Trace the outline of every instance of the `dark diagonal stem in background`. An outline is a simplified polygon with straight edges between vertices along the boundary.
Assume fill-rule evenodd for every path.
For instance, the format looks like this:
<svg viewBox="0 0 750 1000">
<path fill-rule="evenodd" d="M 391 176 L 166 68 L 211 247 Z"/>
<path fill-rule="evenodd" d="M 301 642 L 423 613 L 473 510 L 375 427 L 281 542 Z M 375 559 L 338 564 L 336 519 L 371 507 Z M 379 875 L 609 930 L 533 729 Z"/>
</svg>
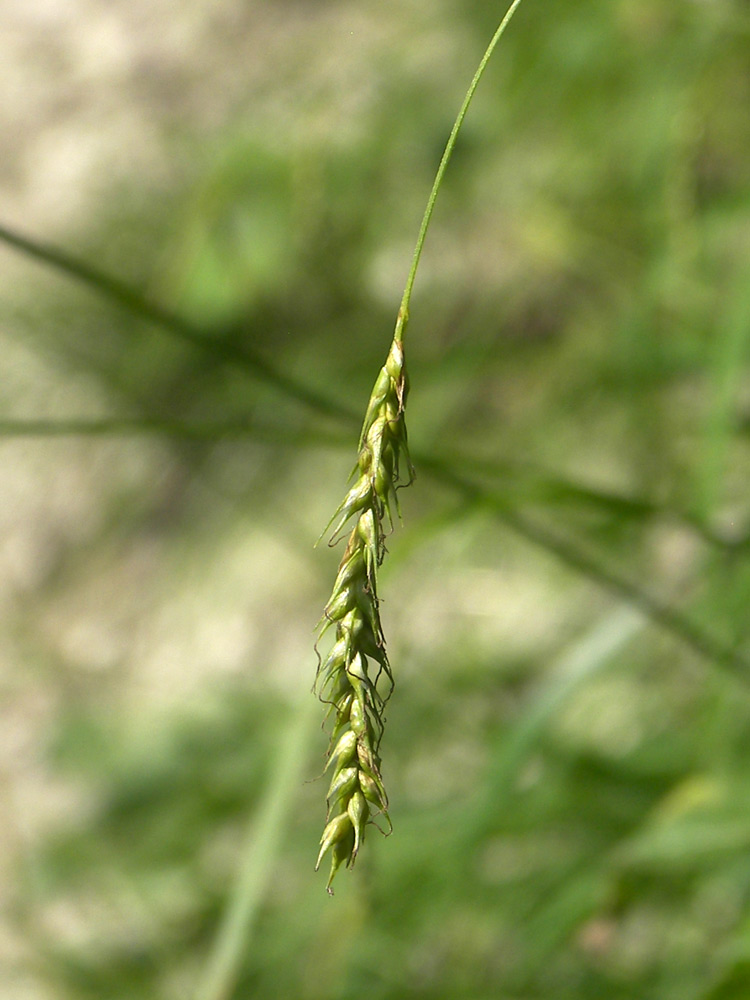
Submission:
<svg viewBox="0 0 750 1000">
<path fill-rule="evenodd" d="M 242 368 L 287 396 L 325 415 L 358 425 L 358 416 L 345 406 L 319 393 L 281 371 L 249 347 L 210 336 L 194 324 L 168 309 L 153 302 L 136 289 L 70 253 L 20 234 L 0 224 L 0 240 L 38 262 L 47 264 L 138 317 L 149 322 L 213 357 L 220 356 L 224 362 Z"/>
</svg>

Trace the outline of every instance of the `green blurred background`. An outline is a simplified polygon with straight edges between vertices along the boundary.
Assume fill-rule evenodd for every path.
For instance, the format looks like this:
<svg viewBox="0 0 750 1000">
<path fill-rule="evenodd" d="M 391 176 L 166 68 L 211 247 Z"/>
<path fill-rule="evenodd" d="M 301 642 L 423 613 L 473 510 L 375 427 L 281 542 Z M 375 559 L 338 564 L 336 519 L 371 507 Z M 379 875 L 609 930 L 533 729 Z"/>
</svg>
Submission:
<svg viewBox="0 0 750 1000">
<path fill-rule="evenodd" d="M 333 900 L 312 870 L 324 814 L 322 710 L 313 697 L 313 628 L 332 584 L 338 553 L 312 545 L 343 493 L 368 392 L 388 347 L 424 202 L 461 96 L 505 7 L 462 0 L 226 0 L 2 1 L 0 222 L 93 264 L 135 291 L 98 287 L 0 244 L 0 603 L 2 788 L 0 974 L 3 1000 L 239 1000 L 250 997 L 361 1000 L 747 1000 L 750 989 L 750 8 L 745 0 L 525 0 L 483 79 L 446 178 L 411 305 L 409 430 L 418 470 L 382 572 L 383 616 L 397 683 L 381 753 L 396 831 L 386 840 L 373 831 L 354 871 L 339 874 Z"/>
</svg>

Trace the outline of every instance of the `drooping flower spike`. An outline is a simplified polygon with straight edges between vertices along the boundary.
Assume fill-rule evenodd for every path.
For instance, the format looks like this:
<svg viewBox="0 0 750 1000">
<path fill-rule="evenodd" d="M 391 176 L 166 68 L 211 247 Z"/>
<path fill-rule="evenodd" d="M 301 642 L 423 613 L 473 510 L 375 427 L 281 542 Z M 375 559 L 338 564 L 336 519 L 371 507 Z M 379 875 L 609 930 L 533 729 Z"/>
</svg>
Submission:
<svg viewBox="0 0 750 1000">
<path fill-rule="evenodd" d="M 365 829 L 373 816 L 382 815 L 391 831 L 388 802 L 380 771 L 379 747 L 384 727 L 384 707 L 394 685 L 381 624 L 376 572 L 385 555 L 385 533 L 393 526 L 393 509 L 399 510 L 397 495 L 402 465 L 405 460 L 411 481 L 413 474 L 408 454 L 404 409 L 409 387 L 404 362 L 401 323 L 370 397 L 360 439 L 355 482 L 332 517 L 333 543 L 351 518 L 356 517 L 338 571 L 334 587 L 320 623 L 320 637 L 333 627 L 336 639 L 326 658 L 319 663 L 315 687 L 333 719 L 326 769 L 333 770 L 327 797 L 327 811 L 316 871 L 328 849 L 332 852 L 328 891 L 340 865 L 352 866 L 365 837 Z"/>
</svg>

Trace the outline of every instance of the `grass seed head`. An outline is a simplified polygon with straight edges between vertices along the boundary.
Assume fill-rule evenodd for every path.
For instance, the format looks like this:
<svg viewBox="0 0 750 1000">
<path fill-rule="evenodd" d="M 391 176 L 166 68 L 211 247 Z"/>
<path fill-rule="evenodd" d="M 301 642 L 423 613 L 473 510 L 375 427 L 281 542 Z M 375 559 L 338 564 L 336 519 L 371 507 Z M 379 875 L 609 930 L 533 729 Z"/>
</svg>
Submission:
<svg viewBox="0 0 750 1000">
<path fill-rule="evenodd" d="M 360 438 L 354 483 L 332 517 L 327 530 L 333 526 L 333 542 L 348 520 L 356 516 L 320 626 L 321 637 L 330 627 L 335 628 L 335 641 L 328 655 L 319 665 L 316 686 L 321 698 L 329 704 L 333 720 L 326 769 L 333 769 L 326 801 L 328 820 L 322 836 L 316 871 L 328 850 L 332 853 L 328 890 L 340 865 L 352 866 L 364 841 L 366 827 L 372 815 L 383 814 L 390 828 L 387 797 L 380 772 L 379 746 L 384 726 L 384 707 L 394 685 L 380 619 L 376 572 L 385 554 L 385 535 L 392 525 L 392 505 L 397 506 L 400 460 L 405 459 L 411 480 L 412 470 L 408 457 L 404 410 L 408 388 L 401 338 L 397 336 L 378 375 L 368 404 Z"/>
</svg>

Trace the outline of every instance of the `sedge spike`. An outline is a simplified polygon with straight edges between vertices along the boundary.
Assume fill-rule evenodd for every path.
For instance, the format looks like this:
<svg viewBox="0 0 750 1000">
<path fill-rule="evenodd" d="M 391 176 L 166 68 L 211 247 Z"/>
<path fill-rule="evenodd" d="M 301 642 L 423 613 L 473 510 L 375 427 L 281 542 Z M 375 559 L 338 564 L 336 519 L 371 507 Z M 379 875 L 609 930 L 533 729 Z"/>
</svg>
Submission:
<svg viewBox="0 0 750 1000">
<path fill-rule="evenodd" d="M 388 356 L 373 387 L 362 429 L 354 483 L 333 518 L 335 539 L 347 521 L 356 516 L 320 626 L 320 636 L 335 627 L 335 641 L 327 658 L 319 663 L 315 689 L 334 717 L 326 767 L 333 770 L 327 798 L 327 814 L 316 869 L 330 849 L 331 867 L 327 888 L 332 893 L 331 882 L 341 864 L 352 867 L 365 837 L 365 829 L 373 816 L 382 815 L 390 828 L 387 797 L 380 771 L 379 745 L 384 726 L 384 707 L 394 686 L 380 619 L 376 572 L 384 557 L 386 530 L 391 529 L 402 467 L 407 466 L 410 481 L 413 474 L 408 452 L 404 411 L 408 390 L 402 338 L 404 323 L 400 321 Z"/>
</svg>

